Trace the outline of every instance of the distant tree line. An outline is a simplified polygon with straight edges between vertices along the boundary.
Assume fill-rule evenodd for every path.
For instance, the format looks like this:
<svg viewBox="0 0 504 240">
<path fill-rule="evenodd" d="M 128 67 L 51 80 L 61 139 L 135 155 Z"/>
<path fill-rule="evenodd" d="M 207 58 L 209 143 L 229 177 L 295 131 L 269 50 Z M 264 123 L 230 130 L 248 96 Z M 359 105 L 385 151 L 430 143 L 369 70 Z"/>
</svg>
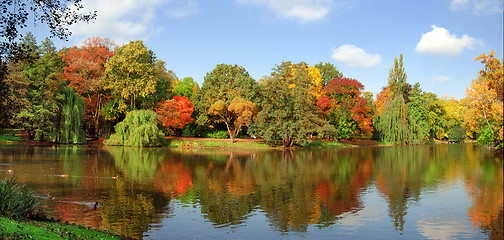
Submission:
<svg viewBox="0 0 504 240">
<path fill-rule="evenodd" d="M 258 80 L 253 79 L 243 66 L 228 64 L 219 64 L 205 76 L 201 87 L 190 77 L 179 79 L 140 39 L 118 47 L 111 40 L 94 37 L 90 38 L 81 46 L 57 50 L 48 38 L 39 44 L 30 33 L 14 46 L 21 51 L 12 51 L 1 61 L 0 90 L 0 126 L 19 128 L 26 132 L 31 139 L 63 143 L 85 143 L 87 137 L 110 137 L 106 144 L 141 146 L 161 145 L 165 143 L 161 138 L 166 135 L 210 137 L 214 136 L 229 137 L 232 142 L 243 136 L 259 137 L 270 143 L 288 147 L 309 145 L 313 139 L 331 139 L 374 138 L 383 142 L 401 144 L 415 144 L 435 140 L 463 141 L 467 137 L 482 143 L 502 146 L 503 134 L 503 80 L 502 61 L 497 58 L 495 52 L 481 55 L 475 59 L 484 65 L 466 92 L 466 97 L 460 101 L 449 97 L 439 97 L 433 93 L 423 91 L 419 83 L 408 84 L 402 54 L 396 58 L 390 70 L 387 84 L 375 98 L 371 92 L 363 92 L 365 86 L 357 80 L 345 77 L 332 63 L 320 63 L 313 66 L 304 62 L 296 63 L 285 61 L 276 65 L 268 76 Z"/>
</svg>

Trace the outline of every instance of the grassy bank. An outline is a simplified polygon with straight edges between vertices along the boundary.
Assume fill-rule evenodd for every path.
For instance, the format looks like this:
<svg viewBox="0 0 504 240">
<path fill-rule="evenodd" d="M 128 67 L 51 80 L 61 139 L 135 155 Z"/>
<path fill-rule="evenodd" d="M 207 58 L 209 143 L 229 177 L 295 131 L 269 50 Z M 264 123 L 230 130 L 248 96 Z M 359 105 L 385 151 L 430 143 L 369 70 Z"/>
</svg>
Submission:
<svg viewBox="0 0 504 240">
<path fill-rule="evenodd" d="M 0 143 L 6 143 L 19 142 L 23 140 L 21 136 L 18 135 L 23 133 L 22 132 L 22 131 L 18 129 L 0 129 Z"/>
<path fill-rule="evenodd" d="M 273 147 L 265 143 L 261 140 L 251 139 L 237 139 L 235 143 L 231 143 L 229 139 L 220 139 L 198 138 L 168 138 L 169 147 L 194 148 L 231 148 L 254 149 L 258 149 L 273 148 Z"/>
<path fill-rule="evenodd" d="M 0 239 L 78 239 L 122 239 L 121 237 L 104 232 L 77 225 L 71 225 L 63 223 L 53 222 L 48 222 L 28 220 L 24 220 L 18 221 L 9 219 L 4 217 L 0 217 Z"/>
</svg>

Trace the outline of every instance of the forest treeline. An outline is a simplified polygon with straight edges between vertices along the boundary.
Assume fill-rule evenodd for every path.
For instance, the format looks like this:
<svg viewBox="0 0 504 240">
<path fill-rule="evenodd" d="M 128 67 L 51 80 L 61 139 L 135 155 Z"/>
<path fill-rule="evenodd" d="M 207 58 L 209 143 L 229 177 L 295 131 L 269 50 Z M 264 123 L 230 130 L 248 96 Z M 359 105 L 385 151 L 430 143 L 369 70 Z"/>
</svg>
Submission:
<svg viewBox="0 0 504 240">
<path fill-rule="evenodd" d="M 0 62 L 0 124 L 2 128 L 21 128 L 32 140 L 78 144 L 86 142 L 86 137 L 108 137 L 104 144 L 138 146 L 157 146 L 166 144 L 165 136 L 229 137 L 232 142 L 242 136 L 259 137 L 270 143 L 288 147 L 309 145 L 313 139 L 328 139 L 373 138 L 387 143 L 406 144 L 419 144 L 437 139 L 458 142 L 468 138 L 476 140 L 480 143 L 503 147 L 503 64 L 494 51 L 476 57 L 475 61 L 481 62 L 482 68 L 467 90 L 465 98 L 458 100 L 423 91 L 419 83 L 408 84 L 402 54 L 396 58 L 390 70 L 387 84 L 377 96 L 365 91 L 363 84 L 357 80 L 345 77 L 333 64 L 322 62 L 313 66 L 304 62 L 296 63 L 286 61 L 275 65 L 270 74 L 259 80 L 253 79 L 243 66 L 220 64 L 207 73 L 201 87 L 190 77 L 179 79 L 140 39 L 117 47 L 111 40 L 94 37 L 87 39 L 82 46 L 57 50 L 49 38 L 38 44 L 33 35 L 28 34 Z"/>
</svg>

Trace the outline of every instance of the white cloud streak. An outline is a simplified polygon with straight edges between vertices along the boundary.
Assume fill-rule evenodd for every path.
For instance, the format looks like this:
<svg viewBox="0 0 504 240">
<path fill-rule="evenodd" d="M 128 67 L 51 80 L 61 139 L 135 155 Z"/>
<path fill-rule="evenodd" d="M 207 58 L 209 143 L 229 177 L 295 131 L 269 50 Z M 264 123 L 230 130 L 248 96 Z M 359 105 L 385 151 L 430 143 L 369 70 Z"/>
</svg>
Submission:
<svg viewBox="0 0 504 240">
<path fill-rule="evenodd" d="M 451 78 L 448 76 L 441 75 L 437 76 L 431 79 L 432 82 L 435 83 L 451 82 Z"/>
<path fill-rule="evenodd" d="M 432 26 L 432 31 L 422 34 L 422 36 L 416 47 L 416 52 L 437 55 L 454 57 L 460 55 L 462 51 L 466 48 L 472 49 L 474 45 L 481 44 L 482 46 L 482 42 L 467 35 L 464 35 L 458 39 L 455 35 L 450 33 L 447 29 L 433 25 Z"/>
<path fill-rule="evenodd" d="M 172 0 L 156 0 L 152 1 L 146 0 L 85 0 L 81 3 L 86 7 L 80 11 L 84 12 L 97 11 L 97 19 L 92 23 L 88 24 L 80 22 L 70 26 L 70 30 L 74 36 L 82 38 L 93 36 L 107 37 L 113 39 L 118 45 L 141 38 L 146 39 L 159 32 L 159 26 L 155 24 L 154 18 L 158 15 L 166 14 L 166 16 L 176 18 L 188 16 L 197 12 L 197 6 L 194 1 Z M 168 11 L 162 12 L 162 9 L 171 9 Z"/>
<path fill-rule="evenodd" d="M 240 2 L 249 3 L 253 3 L 261 5 L 265 5 L 271 10 L 278 16 L 282 18 L 288 19 L 297 20 L 303 23 L 311 22 L 320 20 L 325 18 L 329 13 L 333 4 L 333 0 L 237 0 Z"/>
<path fill-rule="evenodd" d="M 346 44 L 332 50 L 332 59 L 342 62 L 346 64 L 350 67 L 358 68 L 361 67 L 368 68 L 373 67 L 381 63 L 383 58 L 378 54 L 371 54 L 366 52 L 362 49 L 352 45 Z"/>
<path fill-rule="evenodd" d="M 472 9 L 475 15 L 486 15 L 496 13 L 502 13 L 503 9 L 503 0 L 451 0 L 450 5 L 450 11 L 461 11 L 465 10 Z"/>
</svg>

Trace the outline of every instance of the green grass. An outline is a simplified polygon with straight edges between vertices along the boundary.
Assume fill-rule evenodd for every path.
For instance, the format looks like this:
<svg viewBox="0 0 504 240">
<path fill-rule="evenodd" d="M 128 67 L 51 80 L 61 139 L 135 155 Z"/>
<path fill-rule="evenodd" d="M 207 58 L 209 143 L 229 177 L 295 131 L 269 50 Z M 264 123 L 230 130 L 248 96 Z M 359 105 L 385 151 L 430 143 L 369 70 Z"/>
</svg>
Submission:
<svg viewBox="0 0 504 240">
<path fill-rule="evenodd" d="M 50 222 L 43 222 L 30 220 L 16 221 L 4 217 L 0 217 L 0 239 L 41 239 L 39 240 L 48 239 L 46 240 L 55 239 L 122 239 L 121 237 L 104 232 L 77 225 L 71 225 L 62 223 Z"/>
<path fill-rule="evenodd" d="M 0 143 L 4 142 L 8 143 L 13 142 L 20 142 L 22 140 L 21 136 L 5 135 L 0 135 Z"/>
<path fill-rule="evenodd" d="M 0 129 L 0 143 L 21 142 L 19 141 L 22 141 L 22 137 L 20 136 L 15 136 L 15 134 L 19 134 L 23 133 L 22 130 L 18 129 Z"/>
<path fill-rule="evenodd" d="M 169 141 L 169 146 L 172 147 L 200 148 L 238 148 L 245 149 L 268 148 L 272 148 L 271 146 L 264 143 L 265 142 L 253 141 L 240 141 L 238 138 L 238 141 L 232 144 L 229 139 L 221 140 L 199 139 L 173 139 Z"/>
<path fill-rule="evenodd" d="M 337 147 L 350 146 L 349 144 L 333 141 L 313 141 L 312 143 L 308 145 L 309 148 L 313 148 L 324 147 L 322 148 L 329 147 Z"/>
</svg>

